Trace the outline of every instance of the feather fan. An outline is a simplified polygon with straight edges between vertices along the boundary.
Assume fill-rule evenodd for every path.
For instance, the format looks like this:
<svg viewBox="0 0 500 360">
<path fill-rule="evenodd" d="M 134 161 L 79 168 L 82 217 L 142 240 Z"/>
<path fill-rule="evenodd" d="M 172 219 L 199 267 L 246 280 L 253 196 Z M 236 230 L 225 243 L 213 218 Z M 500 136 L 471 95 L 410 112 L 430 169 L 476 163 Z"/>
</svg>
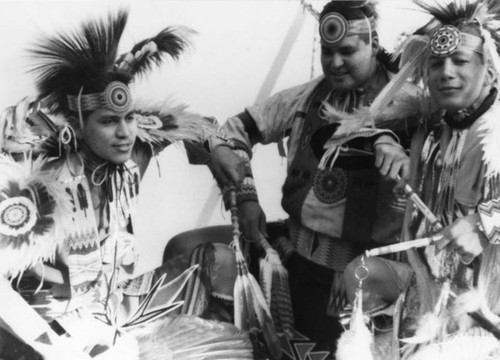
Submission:
<svg viewBox="0 0 500 360">
<path fill-rule="evenodd" d="M 164 317 L 146 326 L 137 328 L 128 333 L 137 339 L 139 346 L 139 359 L 144 360 L 162 359 L 181 360 L 196 360 L 253 359 L 252 346 L 247 333 L 240 331 L 233 324 L 204 320 L 194 316 L 183 315 L 175 317 Z"/>
</svg>

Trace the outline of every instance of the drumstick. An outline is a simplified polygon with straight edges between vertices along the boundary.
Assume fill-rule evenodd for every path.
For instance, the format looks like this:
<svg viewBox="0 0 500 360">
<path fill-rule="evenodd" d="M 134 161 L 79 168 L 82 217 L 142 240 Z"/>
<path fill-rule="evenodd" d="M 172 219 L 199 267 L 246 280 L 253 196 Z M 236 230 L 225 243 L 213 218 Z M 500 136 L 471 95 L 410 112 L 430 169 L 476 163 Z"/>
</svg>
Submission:
<svg viewBox="0 0 500 360">
<path fill-rule="evenodd" d="M 427 237 L 399 243 L 389 245 L 372 249 L 365 252 L 365 256 L 367 257 L 384 255 L 416 248 L 424 247 L 430 245 L 434 242 L 439 240 L 444 237 L 441 235 L 437 235 L 435 236 Z"/>
<path fill-rule="evenodd" d="M 384 255 L 416 248 L 428 246 L 434 242 L 443 238 L 442 234 L 433 236 L 389 245 L 369 250 L 365 252 L 365 257 Z M 405 192 L 419 210 L 431 224 L 432 227 L 437 231 L 441 230 L 443 227 L 441 223 L 438 219 L 417 194 L 413 190 L 408 184 L 405 184 L 404 189 Z M 399 181 L 402 179 L 398 176 L 397 180 Z"/>
<path fill-rule="evenodd" d="M 432 227 L 437 231 L 441 230 L 443 227 L 438 219 L 422 200 L 413 190 L 408 184 L 405 184 L 404 189 L 405 192 L 415 205 L 431 224 Z"/>
</svg>

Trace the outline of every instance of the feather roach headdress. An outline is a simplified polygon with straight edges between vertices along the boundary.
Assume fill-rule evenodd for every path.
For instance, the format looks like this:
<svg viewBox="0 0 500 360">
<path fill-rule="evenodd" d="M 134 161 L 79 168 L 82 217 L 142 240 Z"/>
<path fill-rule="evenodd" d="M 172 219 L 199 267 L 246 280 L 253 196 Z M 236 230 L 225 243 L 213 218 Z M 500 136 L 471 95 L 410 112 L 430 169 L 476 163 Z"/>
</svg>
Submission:
<svg viewBox="0 0 500 360">
<path fill-rule="evenodd" d="M 500 2 L 492 0 L 453 0 L 447 5 L 438 0 L 412 0 L 426 12 L 433 17 L 431 21 L 404 40 L 394 53 L 394 57 L 400 57 L 400 70 L 378 95 L 369 108 L 361 109 L 354 114 L 347 114 L 326 106 L 324 115 L 329 121 L 340 123 L 341 127 L 336 132 L 336 137 L 340 138 L 350 134 L 361 126 L 369 127 L 373 126 L 382 127 L 387 126 L 405 117 L 426 118 L 437 109 L 436 106 L 425 91 L 406 91 L 404 87 L 409 88 L 408 79 L 413 79 L 416 84 L 423 79 L 425 86 L 426 80 L 426 67 L 430 56 L 449 56 L 461 46 L 468 47 L 484 56 L 486 61 L 490 61 L 498 77 L 500 73 L 500 58 L 497 51 L 497 45 L 500 38 Z"/>
<path fill-rule="evenodd" d="M 167 54 L 175 60 L 188 45 L 187 35 L 192 31 L 181 27 L 177 28 L 169 27 L 161 31 L 157 36 L 143 40 L 134 46 L 129 53 L 118 56 L 118 45 L 126 24 L 128 15 L 126 11 L 122 10 L 103 19 L 85 22 L 79 30 L 69 34 L 61 34 L 40 40 L 31 51 L 35 62 L 33 70 L 37 75 L 37 85 L 40 97 L 52 113 L 76 114 L 101 108 L 105 108 L 118 112 L 124 112 L 130 109 L 131 99 L 128 84 L 138 75 L 146 73 L 154 65 L 160 64 Z"/>
<path fill-rule="evenodd" d="M 399 47 L 396 51 L 396 55 L 401 55 L 401 66 L 407 65 L 407 71 L 404 76 L 411 74 L 415 76 L 415 81 L 426 77 L 425 70 L 427 62 L 430 56 L 444 57 L 452 54 L 462 47 L 468 48 L 484 56 L 485 60 L 490 62 L 498 76 L 500 72 L 500 59 L 498 53 L 498 46 L 500 42 L 500 2 L 493 0 L 453 0 L 446 3 L 436 0 L 413 0 L 422 10 L 432 16 L 431 20 L 424 26 L 408 37 Z"/>
<path fill-rule="evenodd" d="M 147 143 L 154 153 L 167 144 L 176 140 L 192 140 L 199 139 L 201 134 L 209 128 L 211 124 L 200 116 L 184 112 L 184 107 L 177 107 L 145 101 L 132 101 L 129 85 L 136 77 L 145 74 L 155 66 L 160 65 L 167 56 L 177 59 L 189 45 L 188 37 L 195 32 L 188 28 L 180 26 L 166 28 L 153 37 L 140 41 L 128 52 L 118 55 L 118 46 L 126 24 L 128 15 L 126 11 L 121 10 L 105 18 L 86 22 L 78 30 L 71 33 L 63 33 L 42 39 L 30 50 L 34 64 L 32 70 L 37 76 L 37 86 L 41 103 L 41 111 L 33 111 L 29 116 L 30 130 L 33 136 L 44 137 L 41 150 L 50 156 L 60 157 L 66 153 L 75 151 L 79 146 L 78 129 L 83 126 L 83 113 L 101 108 L 108 109 L 119 113 L 130 112 L 136 117 L 139 129 L 138 138 L 140 142 Z"/>
</svg>

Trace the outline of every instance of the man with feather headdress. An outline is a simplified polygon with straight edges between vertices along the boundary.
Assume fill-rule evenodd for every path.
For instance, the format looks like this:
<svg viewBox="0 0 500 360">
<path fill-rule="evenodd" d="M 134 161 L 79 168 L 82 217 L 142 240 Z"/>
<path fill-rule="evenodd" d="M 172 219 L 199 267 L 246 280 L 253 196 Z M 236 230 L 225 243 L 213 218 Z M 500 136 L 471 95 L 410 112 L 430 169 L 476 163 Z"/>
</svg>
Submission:
<svg viewBox="0 0 500 360">
<path fill-rule="evenodd" d="M 498 228 L 500 224 L 498 201 L 500 192 L 498 157 L 498 122 L 500 107 L 498 100 L 498 79 L 500 68 L 500 59 L 498 55 L 500 7 L 496 1 L 483 0 L 477 1 L 455 0 L 444 5 L 437 2 L 414 1 L 434 17 L 413 40 L 427 39 L 427 55 L 421 68 L 430 98 L 441 109 L 424 122 L 414 137 L 412 145 L 412 186 L 419 190 L 422 199 L 438 218 L 444 229 L 439 230 L 442 238 L 421 252 L 409 251 L 409 259 L 416 273 L 419 304 L 418 318 L 422 317 L 412 342 L 422 346 L 411 358 L 488 359 L 498 357 L 499 342 L 500 305 L 498 295 L 499 257 L 500 253 Z M 404 234 L 406 239 L 424 237 L 436 231 L 435 227 L 420 216 L 413 214 L 409 206 Z M 424 328 L 423 319 L 428 323 L 434 322 L 434 329 Z"/>
<path fill-rule="evenodd" d="M 408 158 L 395 133 L 376 124 L 376 110 L 381 106 L 368 107 L 391 79 L 396 66 L 389 61 L 389 55 L 380 47 L 376 29 L 377 17 L 375 6 L 372 1 L 333 1 L 328 3 L 318 17 L 321 40 L 323 76 L 308 83 L 280 92 L 262 103 L 246 108 L 244 112 L 227 120 L 222 129 L 235 144 L 238 153 L 249 161 L 254 144 L 277 142 L 288 135 L 288 173 L 283 189 L 282 206 L 291 216 L 286 226 L 269 226 L 269 234 L 281 240 L 278 246 L 289 272 L 294 319 L 297 330 L 332 351 L 335 347 L 336 335 L 342 330 L 336 317 L 346 302 L 342 282 L 342 274 L 347 263 L 375 242 L 392 242 L 401 225 L 403 211 L 391 191 L 395 184 L 393 180 L 399 174 L 406 177 Z M 259 242 L 262 234 L 268 234 L 264 213 L 260 207 L 250 170 L 237 192 L 238 211 L 244 238 L 252 243 Z M 230 237 L 222 229 L 210 229 L 203 233 L 181 235 L 175 239 L 179 249 L 189 243 L 190 237 L 203 238 L 203 234 L 218 234 L 218 239 L 212 235 L 213 242 Z M 409 85 L 401 93 L 414 91 L 414 87 Z M 399 95 L 388 90 L 392 101 Z M 171 241 L 168 245 L 173 248 L 175 243 Z"/>
<path fill-rule="evenodd" d="M 124 331 L 121 318 L 139 314 L 128 319 L 127 326 L 138 325 L 180 305 L 176 300 L 192 270 L 187 271 L 173 282 L 166 282 L 181 272 L 170 264 L 136 278 L 132 278 L 137 255 L 134 244 L 133 229 L 134 212 L 141 178 L 151 158 L 174 141 L 184 140 L 190 159 L 199 163 L 207 163 L 207 151 L 226 141 L 217 131 L 216 124 L 210 119 L 184 111 L 182 106 L 171 107 L 167 104 L 133 100 L 130 83 L 169 56 L 176 60 L 188 45 L 189 28 L 169 27 L 154 37 L 139 42 L 128 53 L 118 56 L 118 45 L 129 15 L 126 11 L 118 11 L 104 19 L 87 21 L 74 33 L 45 37 L 31 50 L 35 64 L 33 70 L 37 76 L 38 99 L 33 102 L 26 100 L 2 113 L 2 150 L 4 154 L 0 159 L 0 284 L 2 288 L 0 325 L 41 352 L 58 339 L 55 333 L 74 335 L 61 320 L 50 328 L 12 290 L 6 280 L 17 276 L 28 270 L 61 301 L 53 301 L 54 308 L 40 301 L 36 307 L 48 322 L 58 315 L 58 310 L 70 317 L 82 317 L 78 309 L 96 306 L 102 318 L 116 329 L 117 334 Z M 184 319 L 156 324 L 153 335 L 141 328 L 138 339 L 155 342 L 168 331 L 170 340 L 178 347 L 190 343 L 198 346 L 194 353 L 198 355 L 213 344 L 217 349 L 217 355 L 206 353 L 206 358 L 234 358 L 235 354 L 248 359 L 251 353 L 246 337 L 224 326 L 198 322 L 193 325 Z M 150 356 L 167 351 L 169 341 L 165 338 L 140 356 Z M 89 344 L 73 340 L 74 350 L 97 355 L 100 351 Z M 98 326 L 78 330 L 76 324 L 72 330 L 99 341 Z M 234 341 L 229 355 L 209 331 L 225 335 L 225 341 Z M 186 326 L 198 331 L 197 342 L 176 338 L 178 333 L 187 332 Z M 225 175 L 237 181 L 239 177 L 237 167 Z M 231 156 L 228 146 L 216 149 Z M 141 308 L 136 312 L 137 304 L 145 298 Z M 167 357 L 172 356 L 176 350 L 174 346 Z M 124 316 L 117 309 L 127 309 Z M 231 161 L 240 162 L 235 155 Z"/>
<path fill-rule="evenodd" d="M 500 253 L 499 218 L 500 170 L 498 158 L 500 104 L 498 98 L 498 81 L 500 72 L 500 58 L 498 53 L 500 22 L 500 5 L 497 1 L 481 0 L 454 0 L 447 2 L 413 0 L 416 4 L 432 16 L 431 21 L 412 35 L 401 45 L 402 61 L 419 80 L 423 79 L 425 96 L 418 99 L 422 109 L 422 120 L 412 139 L 411 152 L 411 174 L 409 184 L 415 190 L 431 212 L 432 217 L 419 212 L 413 201 L 408 202 L 403 231 L 403 240 L 429 237 L 430 246 L 408 250 L 408 259 L 415 273 L 415 279 L 407 294 L 402 329 L 403 359 L 496 359 L 500 357 L 500 308 L 498 283 Z M 365 281 L 363 287 L 383 297 L 376 285 L 369 282 L 395 279 L 394 274 L 389 271 L 381 271 Z M 368 269 L 382 269 L 385 259 L 369 258 Z M 372 305 L 367 301 L 365 308 Z"/>
</svg>

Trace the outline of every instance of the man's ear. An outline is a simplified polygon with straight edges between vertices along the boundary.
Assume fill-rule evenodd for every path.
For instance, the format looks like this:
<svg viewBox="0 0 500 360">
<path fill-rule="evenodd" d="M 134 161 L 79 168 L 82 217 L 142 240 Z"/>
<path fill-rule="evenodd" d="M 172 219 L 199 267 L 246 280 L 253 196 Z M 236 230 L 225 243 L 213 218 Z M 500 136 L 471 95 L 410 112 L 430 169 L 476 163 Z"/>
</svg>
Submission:
<svg viewBox="0 0 500 360">
<path fill-rule="evenodd" d="M 74 115 L 69 115 L 67 118 L 68 123 L 71 127 L 75 134 L 78 139 L 83 139 L 83 124 L 81 124 L 78 117 Z"/>
<path fill-rule="evenodd" d="M 372 50 L 372 54 L 375 56 L 379 51 L 380 47 L 378 34 L 375 34 L 372 38 L 372 44 L 371 42 Z"/>
<path fill-rule="evenodd" d="M 497 79 L 497 75 L 498 76 L 492 66 L 488 66 L 486 75 L 485 76 L 484 85 L 485 87 L 494 84 Z"/>
</svg>

